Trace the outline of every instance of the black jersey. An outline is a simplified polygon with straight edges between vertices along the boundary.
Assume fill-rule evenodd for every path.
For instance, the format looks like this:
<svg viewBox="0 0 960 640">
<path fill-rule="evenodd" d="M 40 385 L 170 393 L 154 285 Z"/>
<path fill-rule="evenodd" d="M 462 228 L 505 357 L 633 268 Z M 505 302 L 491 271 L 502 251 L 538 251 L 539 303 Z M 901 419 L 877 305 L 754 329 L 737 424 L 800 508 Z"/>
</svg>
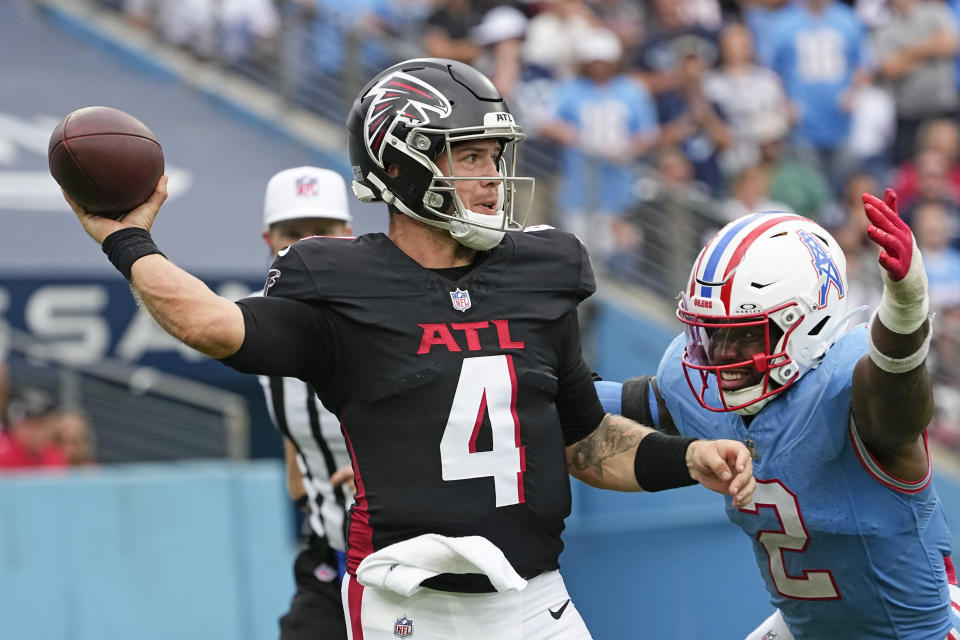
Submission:
<svg viewBox="0 0 960 640">
<path fill-rule="evenodd" d="M 498 247 L 483 255 L 475 267 L 456 281 L 419 265 L 380 233 L 353 239 L 310 238 L 296 243 L 278 257 L 267 280 L 267 299 L 242 301 L 247 335 L 239 352 L 224 361 L 241 370 L 309 379 L 325 405 L 339 417 L 356 472 L 357 492 L 349 520 L 348 568 L 352 573 L 364 556 L 383 547 L 427 532 L 451 536 L 482 535 L 498 546 L 521 575 L 527 578 L 557 568 L 564 518 L 569 514 L 571 498 L 564 448 L 590 434 L 604 415 L 581 355 L 576 308 L 596 288 L 588 256 L 575 236 L 554 230 L 508 234 Z M 277 296 L 297 317 L 273 326 L 282 314 L 269 304 Z M 563 406 L 569 396 L 591 394 L 573 410 Z"/>
</svg>

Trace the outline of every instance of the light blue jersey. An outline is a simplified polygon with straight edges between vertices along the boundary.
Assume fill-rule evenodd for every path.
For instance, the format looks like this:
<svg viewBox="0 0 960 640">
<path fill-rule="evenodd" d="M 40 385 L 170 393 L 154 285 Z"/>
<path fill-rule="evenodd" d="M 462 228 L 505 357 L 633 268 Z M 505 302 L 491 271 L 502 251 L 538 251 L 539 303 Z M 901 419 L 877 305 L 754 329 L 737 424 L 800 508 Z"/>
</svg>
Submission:
<svg viewBox="0 0 960 640">
<path fill-rule="evenodd" d="M 817 14 L 803 5 L 791 5 L 777 13 L 771 25 L 769 41 L 773 43 L 771 66 L 782 77 L 788 95 L 797 105 L 800 111 L 798 133 L 801 138 L 819 147 L 833 148 L 845 142 L 850 132 L 851 115 L 842 103 L 844 95 L 852 85 L 854 71 L 865 63 L 864 52 L 866 44 L 864 27 L 851 8 L 839 2 L 833 2 Z"/>
<path fill-rule="evenodd" d="M 609 214 L 620 214 L 631 204 L 634 179 L 630 163 L 611 162 L 606 156 L 610 151 L 619 149 L 626 155 L 637 135 L 656 136 L 658 124 L 656 110 L 650 97 L 643 85 L 625 76 L 619 76 L 602 85 L 582 77 L 571 79 L 557 88 L 555 117 L 574 126 L 578 133 L 579 145 L 563 149 L 564 177 L 559 200 L 564 211 L 603 211 Z"/>
<path fill-rule="evenodd" d="M 918 482 L 905 482 L 887 474 L 864 449 L 850 420 L 853 367 L 867 351 L 866 328 L 858 327 L 836 342 L 819 367 L 811 371 L 756 414 L 748 429 L 740 415 L 714 412 L 702 408 L 690 391 L 680 362 L 684 349 L 683 335 L 672 341 L 661 362 L 656 381 L 680 433 L 703 438 L 727 438 L 745 442 L 754 454 L 754 470 L 759 486 L 749 508 L 734 509 L 730 497 L 725 498 L 728 517 L 751 537 L 758 566 L 771 596 L 797 640 L 832 638 L 854 639 L 943 640 L 953 628 L 945 558 L 950 555 L 950 534 L 939 499 L 928 476 Z"/>
</svg>

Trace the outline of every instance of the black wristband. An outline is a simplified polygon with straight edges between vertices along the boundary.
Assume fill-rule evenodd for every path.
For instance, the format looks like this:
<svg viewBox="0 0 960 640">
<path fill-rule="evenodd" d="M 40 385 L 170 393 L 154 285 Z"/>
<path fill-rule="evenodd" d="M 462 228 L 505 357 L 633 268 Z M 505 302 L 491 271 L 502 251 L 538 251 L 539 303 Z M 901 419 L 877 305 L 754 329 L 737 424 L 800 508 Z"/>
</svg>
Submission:
<svg viewBox="0 0 960 640">
<path fill-rule="evenodd" d="M 149 232 L 143 229 L 130 227 L 113 232 L 105 238 L 102 244 L 102 249 L 116 269 L 129 281 L 131 277 L 131 270 L 134 262 L 147 255 L 155 254 L 164 255 L 154 243 Z"/>
<path fill-rule="evenodd" d="M 666 435 L 659 432 L 652 432 L 645 436 L 638 445 L 635 457 L 634 468 L 636 479 L 642 489 L 647 492 L 652 492 L 698 484 L 690 475 L 686 462 L 686 453 L 689 446 L 696 438 Z"/>
</svg>

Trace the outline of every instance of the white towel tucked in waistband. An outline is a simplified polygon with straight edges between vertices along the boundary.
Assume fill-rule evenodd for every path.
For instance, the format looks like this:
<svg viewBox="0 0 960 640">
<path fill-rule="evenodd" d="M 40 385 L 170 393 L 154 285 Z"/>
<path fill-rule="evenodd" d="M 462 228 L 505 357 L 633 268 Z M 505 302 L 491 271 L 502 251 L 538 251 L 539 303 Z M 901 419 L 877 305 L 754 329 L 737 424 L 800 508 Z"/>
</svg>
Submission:
<svg viewBox="0 0 960 640">
<path fill-rule="evenodd" d="M 428 578 L 444 573 L 462 574 L 477 573 L 486 575 L 497 591 L 521 590 L 528 584 L 513 568 L 500 549 L 482 536 L 450 537 L 433 534 L 425 534 L 386 547 L 366 557 L 359 565 L 356 574 L 358 581 L 365 586 L 388 589 L 408 597 L 423 589 L 421 583 Z"/>
</svg>

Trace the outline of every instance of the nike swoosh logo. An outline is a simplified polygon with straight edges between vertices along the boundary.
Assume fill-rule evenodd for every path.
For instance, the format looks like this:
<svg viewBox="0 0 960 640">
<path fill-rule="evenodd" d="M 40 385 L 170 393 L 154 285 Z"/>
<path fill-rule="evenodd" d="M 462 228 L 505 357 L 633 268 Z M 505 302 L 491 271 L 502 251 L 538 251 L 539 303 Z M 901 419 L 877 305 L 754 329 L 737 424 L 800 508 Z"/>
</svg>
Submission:
<svg viewBox="0 0 960 640">
<path fill-rule="evenodd" d="M 548 608 L 550 614 L 555 620 L 559 620 L 563 613 L 570 602 L 569 597 L 563 604 L 560 608 L 555 611 Z"/>
</svg>

